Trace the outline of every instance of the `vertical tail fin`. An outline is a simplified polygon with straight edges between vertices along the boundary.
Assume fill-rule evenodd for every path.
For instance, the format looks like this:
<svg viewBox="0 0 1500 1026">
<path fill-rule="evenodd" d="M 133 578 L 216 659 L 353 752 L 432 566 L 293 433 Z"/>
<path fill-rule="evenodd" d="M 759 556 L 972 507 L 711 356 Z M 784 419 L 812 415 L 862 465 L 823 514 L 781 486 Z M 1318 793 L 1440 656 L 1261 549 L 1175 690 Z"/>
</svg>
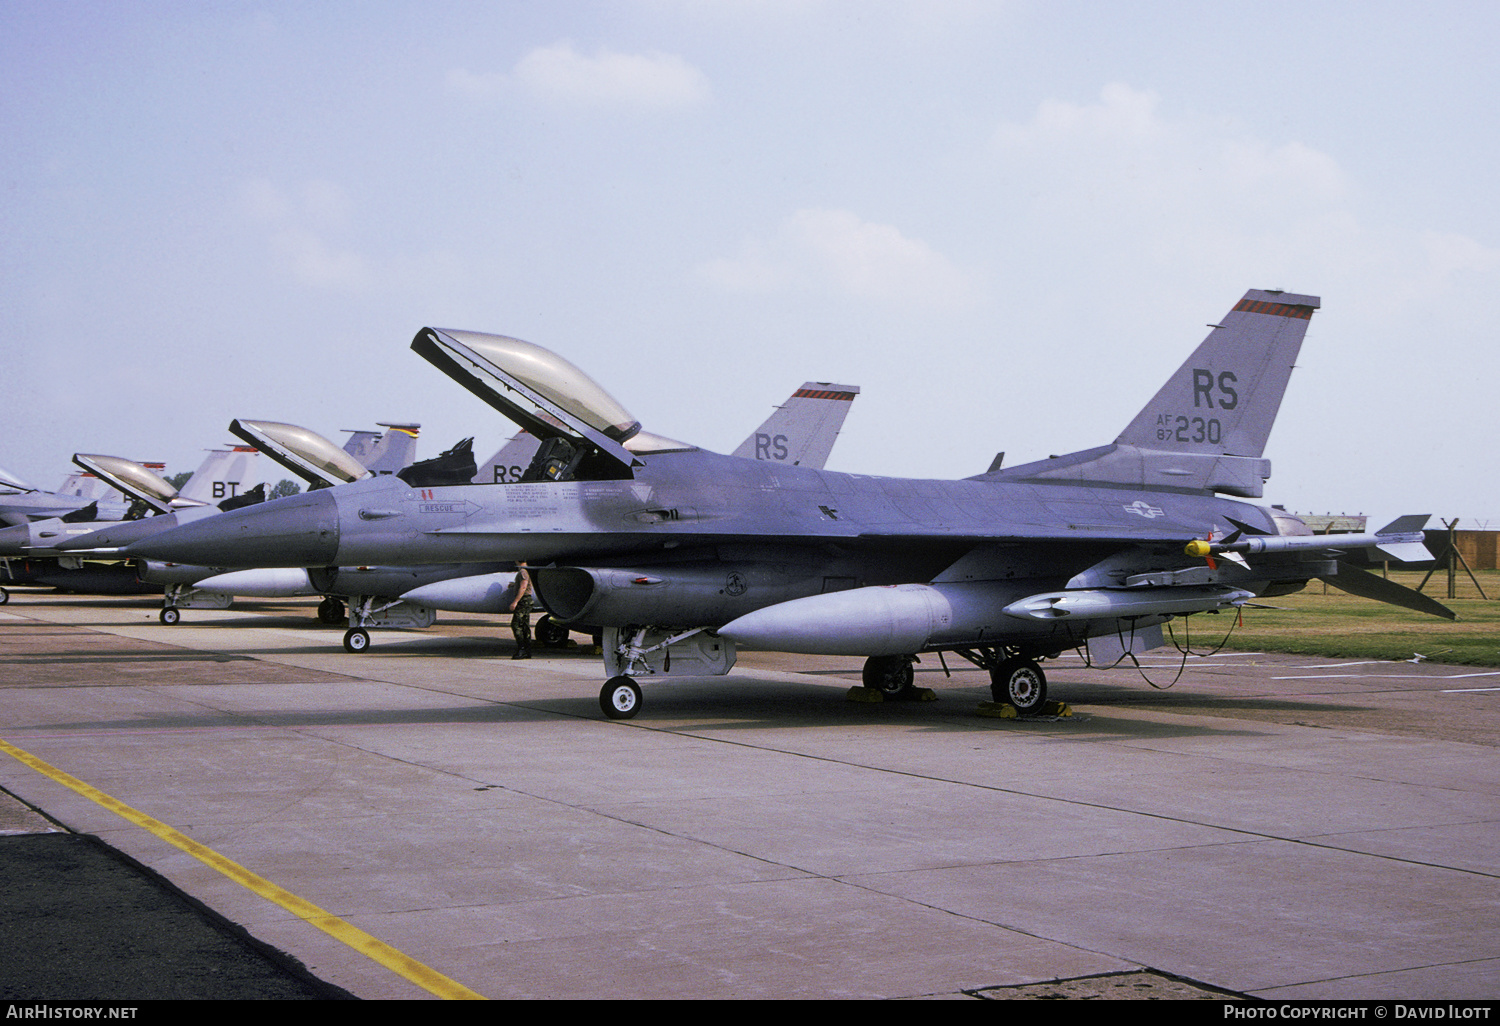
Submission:
<svg viewBox="0 0 1500 1026">
<path fill-rule="evenodd" d="M 806 382 L 731 454 L 738 457 L 766 460 L 818 469 L 823 469 L 854 398 L 860 391 L 859 387 L 819 382 Z"/>
<path fill-rule="evenodd" d="M 1313 311 L 1321 305 L 1318 297 L 1252 289 L 1217 326 L 1111 445 L 994 472 L 987 476 L 1038 481 L 1121 484 L 1138 487 L 1222 492 L 1248 498 L 1261 497 L 1271 463 L 1261 458 Z"/>
<path fill-rule="evenodd" d="M 416 447 L 420 424 L 404 424 L 378 423 L 387 431 L 352 430 L 343 450 L 376 475 L 391 475 L 403 469 L 415 461 Z"/>
<path fill-rule="evenodd" d="M 1312 313 L 1321 304 L 1317 297 L 1252 289 L 1208 336 L 1115 441 L 1145 449 L 1258 458 L 1262 456 Z"/>
<path fill-rule="evenodd" d="M 235 446 L 230 449 L 210 451 L 204 461 L 179 491 L 180 497 L 193 503 L 216 504 L 225 499 L 235 497 L 257 480 L 258 449 L 248 446 Z"/>
</svg>

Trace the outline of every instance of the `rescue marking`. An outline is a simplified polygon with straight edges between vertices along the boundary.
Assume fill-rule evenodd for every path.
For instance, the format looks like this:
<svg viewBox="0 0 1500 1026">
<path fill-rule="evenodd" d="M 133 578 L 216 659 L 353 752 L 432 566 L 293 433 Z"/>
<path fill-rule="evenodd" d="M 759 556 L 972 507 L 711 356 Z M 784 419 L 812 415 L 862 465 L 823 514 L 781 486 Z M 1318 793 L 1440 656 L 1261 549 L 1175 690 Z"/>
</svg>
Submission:
<svg viewBox="0 0 1500 1026">
<path fill-rule="evenodd" d="M 32 769 L 157 836 L 267 900 L 271 901 L 350 947 L 433 994 L 446 999 L 484 1000 L 483 996 L 456 982 L 315 905 L 248 870 L 212 849 L 17 747 L 0 738 L 0 750 Z"/>
</svg>

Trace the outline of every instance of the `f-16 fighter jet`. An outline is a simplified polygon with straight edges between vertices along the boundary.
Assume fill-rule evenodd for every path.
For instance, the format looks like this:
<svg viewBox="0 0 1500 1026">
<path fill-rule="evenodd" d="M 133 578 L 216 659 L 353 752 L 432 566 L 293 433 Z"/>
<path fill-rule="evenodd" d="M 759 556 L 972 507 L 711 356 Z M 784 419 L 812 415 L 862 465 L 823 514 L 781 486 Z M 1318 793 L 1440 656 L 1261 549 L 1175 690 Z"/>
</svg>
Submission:
<svg viewBox="0 0 1500 1026">
<path fill-rule="evenodd" d="M 1111 444 L 955 481 L 870 477 L 721 456 L 650 432 L 596 382 L 556 354 L 512 337 L 424 327 L 412 349 L 543 441 L 529 469 L 516 484 L 416 487 L 393 477 L 290 497 L 184 526 L 125 548 L 127 553 L 197 563 L 267 567 L 526 560 L 541 603 L 559 620 L 606 627 L 602 710 L 613 719 L 634 716 L 641 706 L 640 678 L 727 673 L 738 647 L 866 656 L 865 683 L 888 693 L 910 688 L 917 653 L 951 651 L 989 671 L 994 695 L 1025 714 L 1043 706 L 1047 682 L 1039 661 L 1083 644 L 1137 652 L 1161 643 L 1160 626 L 1175 617 L 1240 607 L 1258 597 L 1287 594 L 1318 577 L 1355 594 L 1452 617 L 1442 605 L 1340 560 L 1346 551 L 1391 546 L 1409 554 L 1422 538 L 1405 517 L 1371 535 L 1319 536 L 1280 509 L 1255 504 L 1271 471 L 1264 449 L 1310 319 L 1319 304 L 1317 297 L 1252 289 Z"/>
</svg>

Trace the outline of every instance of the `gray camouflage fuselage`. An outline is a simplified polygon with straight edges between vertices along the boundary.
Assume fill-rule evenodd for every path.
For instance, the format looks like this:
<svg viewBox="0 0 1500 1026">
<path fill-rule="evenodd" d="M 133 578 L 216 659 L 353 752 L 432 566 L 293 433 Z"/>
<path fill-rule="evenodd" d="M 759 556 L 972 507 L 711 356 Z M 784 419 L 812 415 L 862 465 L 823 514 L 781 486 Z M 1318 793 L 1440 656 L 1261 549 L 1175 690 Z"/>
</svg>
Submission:
<svg viewBox="0 0 1500 1026">
<path fill-rule="evenodd" d="M 827 592 L 916 581 L 985 582 L 987 598 L 1013 599 L 1060 588 L 1114 555 L 1093 585 L 1119 584 L 1108 576 L 1182 570 L 1193 563 L 1181 554 L 1184 542 L 1228 530 L 1228 516 L 1275 535 L 1279 525 L 1261 507 L 1208 495 L 1125 488 L 1008 481 L 995 477 L 955 481 L 885 478 L 773 465 L 695 450 L 649 455 L 633 479 L 415 488 L 396 478 L 383 478 L 281 499 L 219 516 L 128 547 L 130 552 L 181 561 L 254 566 L 469 563 L 511 561 L 663 574 L 660 596 L 616 607 L 594 601 L 587 623 L 612 627 L 648 621 L 715 627 L 767 605 Z M 1294 559 L 1257 565 L 1254 575 L 1228 564 L 1205 576 L 1200 583 L 1227 582 L 1261 591 L 1277 578 L 1307 579 Z M 543 570 L 536 574 L 542 596 L 581 608 L 597 596 L 574 595 L 581 583 Z M 1079 637 L 1080 624 L 1014 622 L 1012 630 L 1028 638 Z M 1094 621 L 1099 631 L 1115 629 L 1113 621 Z M 656 581 L 636 585 L 645 596 Z"/>
</svg>

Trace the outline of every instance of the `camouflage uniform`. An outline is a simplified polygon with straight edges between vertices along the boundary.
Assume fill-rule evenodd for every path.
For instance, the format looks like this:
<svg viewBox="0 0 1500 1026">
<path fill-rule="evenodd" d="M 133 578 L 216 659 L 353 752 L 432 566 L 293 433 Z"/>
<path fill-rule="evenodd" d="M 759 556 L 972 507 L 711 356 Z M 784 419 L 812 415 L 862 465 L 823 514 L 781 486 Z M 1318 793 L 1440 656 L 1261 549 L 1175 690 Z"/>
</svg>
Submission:
<svg viewBox="0 0 1500 1026">
<path fill-rule="evenodd" d="M 534 604 L 532 596 L 529 576 L 523 566 L 517 569 L 516 587 L 521 593 L 512 610 L 511 628 L 517 649 L 511 658 L 515 659 L 531 658 L 532 636 L 530 619 Z"/>
</svg>

